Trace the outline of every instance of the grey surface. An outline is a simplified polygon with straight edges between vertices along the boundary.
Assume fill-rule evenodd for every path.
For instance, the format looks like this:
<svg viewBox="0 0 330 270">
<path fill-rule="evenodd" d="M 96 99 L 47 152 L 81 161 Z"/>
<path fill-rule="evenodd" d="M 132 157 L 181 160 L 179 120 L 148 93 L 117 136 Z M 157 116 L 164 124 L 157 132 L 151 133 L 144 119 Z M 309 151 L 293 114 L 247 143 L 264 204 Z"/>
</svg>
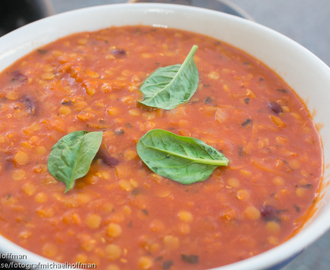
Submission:
<svg viewBox="0 0 330 270">
<path fill-rule="evenodd" d="M 330 42 L 330 29 L 328 20 L 330 16 L 330 0 L 230 0 L 235 4 L 247 12 L 257 22 L 275 30 L 289 37 L 302 45 L 311 51 L 330 67 L 330 52 L 329 48 Z M 328 255 L 330 251 L 330 230 L 324 236 L 309 247 L 294 260 L 281 270 L 326 270 L 330 269 L 330 256 Z M 127 2 L 123 0 L 53 0 L 54 13 L 58 13 L 78 8 L 113 3 L 120 3 Z"/>
<path fill-rule="evenodd" d="M 330 9 L 330 0 L 233 0 L 231 1 L 242 8 L 253 17 L 255 21 L 273 29 L 287 36 L 296 41 L 311 51 L 329 66 L 330 66 L 330 55 L 329 51 L 330 39 L 330 29 L 329 25 Z"/>
</svg>

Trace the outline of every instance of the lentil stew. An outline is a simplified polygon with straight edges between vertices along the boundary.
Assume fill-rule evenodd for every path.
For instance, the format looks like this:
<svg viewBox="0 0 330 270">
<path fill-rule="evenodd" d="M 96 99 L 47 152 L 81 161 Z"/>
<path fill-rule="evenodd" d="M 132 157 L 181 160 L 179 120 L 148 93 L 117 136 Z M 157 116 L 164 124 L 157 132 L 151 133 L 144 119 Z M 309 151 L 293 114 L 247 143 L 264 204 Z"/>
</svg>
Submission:
<svg viewBox="0 0 330 270">
<path fill-rule="evenodd" d="M 2 72 L 0 79 L 0 179 L 2 188 L 0 192 L 0 231 L 6 238 L 31 251 L 59 262 L 84 262 L 96 263 L 99 269 L 113 270 L 122 269 L 205 269 L 232 263 L 256 255 L 282 243 L 303 224 L 300 218 L 312 207 L 322 174 L 322 151 L 319 136 L 305 106 L 292 90 L 271 70 L 254 58 L 224 43 L 202 35 L 179 30 L 137 26 L 124 26 L 71 35 L 41 48 L 24 57 Z M 142 136 L 152 129 L 163 129 L 179 135 L 197 138 L 223 153 L 230 161 L 228 167 L 217 167 L 207 180 L 189 185 L 183 185 L 154 173 L 142 161 L 137 154 L 136 145 Z M 199 73 L 199 81 L 197 91 L 188 102 L 170 110 L 151 108 L 139 103 L 144 98 L 139 88 L 148 76 L 159 67 L 182 63 L 194 43 L 199 47 L 194 57 Z M 73 189 L 64 194 L 65 184 L 56 180 L 48 171 L 47 162 L 52 146 L 68 133 L 81 130 L 103 132 L 102 144 L 86 176 L 77 180 Z"/>
</svg>

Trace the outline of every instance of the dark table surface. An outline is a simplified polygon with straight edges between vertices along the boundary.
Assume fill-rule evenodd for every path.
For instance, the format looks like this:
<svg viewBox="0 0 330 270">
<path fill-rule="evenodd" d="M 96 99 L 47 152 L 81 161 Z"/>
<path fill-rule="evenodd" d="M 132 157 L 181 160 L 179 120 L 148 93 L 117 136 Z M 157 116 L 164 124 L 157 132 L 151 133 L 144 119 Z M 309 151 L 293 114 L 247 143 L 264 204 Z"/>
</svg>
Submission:
<svg viewBox="0 0 330 270">
<path fill-rule="evenodd" d="M 330 16 L 330 0 L 231 0 L 230 3 L 235 5 L 243 10 L 257 22 L 281 33 L 294 40 L 305 47 L 317 56 L 330 67 L 330 55 L 329 51 L 330 39 L 330 29 L 328 19 Z M 330 230 L 326 234 L 309 247 L 294 260 L 281 270 L 326 270 L 330 269 L 330 256 L 328 256 L 330 248 Z M 107 4 L 123 3 L 127 0 L 33 0 L 35 1 L 42 2 L 47 9 L 47 15 L 59 13 L 75 9 L 91 6 Z"/>
</svg>

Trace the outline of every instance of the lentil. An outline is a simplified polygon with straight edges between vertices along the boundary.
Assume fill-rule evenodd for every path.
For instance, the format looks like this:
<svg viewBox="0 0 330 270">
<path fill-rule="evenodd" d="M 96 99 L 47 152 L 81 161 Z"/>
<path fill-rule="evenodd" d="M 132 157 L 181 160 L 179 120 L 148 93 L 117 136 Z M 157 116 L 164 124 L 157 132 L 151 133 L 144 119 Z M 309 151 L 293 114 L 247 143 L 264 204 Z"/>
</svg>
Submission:
<svg viewBox="0 0 330 270">
<path fill-rule="evenodd" d="M 122 232 L 121 226 L 118 224 L 114 223 L 110 223 L 107 228 L 107 235 L 111 237 L 118 237 Z"/>
</svg>

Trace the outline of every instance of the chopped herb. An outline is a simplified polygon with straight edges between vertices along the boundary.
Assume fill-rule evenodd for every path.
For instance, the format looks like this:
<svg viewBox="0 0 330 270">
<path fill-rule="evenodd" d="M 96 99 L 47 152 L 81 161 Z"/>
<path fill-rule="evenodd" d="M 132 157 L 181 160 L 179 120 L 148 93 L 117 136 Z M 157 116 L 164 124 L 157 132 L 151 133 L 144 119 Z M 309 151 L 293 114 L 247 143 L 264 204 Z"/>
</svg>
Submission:
<svg viewBox="0 0 330 270">
<path fill-rule="evenodd" d="M 127 226 L 129 228 L 133 227 L 132 226 L 132 220 L 130 220 Z"/>
<path fill-rule="evenodd" d="M 162 267 L 164 270 L 168 270 L 173 266 L 174 262 L 170 260 L 166 260 L 168 261 L 164 261 L 162 265 Z"/>
<path fill-rule="evenodd" d="M 205 104 L 210 104 L 212 101 L 213 100 L 209 97 L 208 96 L 205 100 Z"/>
<path fill-rule="evenodd" d="M 245 104 L 249 104 L 250 98 L 245 98 L 244 100 Z"/>
<path fill-rule="evenodd" d="M 264 81 L 264 78 L 259 78 L 260 83 L 262 81 Z"/>
<path fill-rule="evenodd" d="M 141 193 L 140 189 L 136 188 L 132 190 L 131 194 L 135 196 L 141 194 Z"/>
<path fill-rule="evenodd" d="M 160 261 L 164 258 L 161 256 L 157 256 L 159 257 L 156 257 L 154 261 L 156 262 L 159 261 Z"/>
<path fill-rule="evenodd" d="M 126 132 L 122 129 L 118 129 L 120 130 L 116 130 L 114 131 L 115 135 L 120 136 L 124 134 Z"/>
<path fill-rule="evenodd" d="M 204 84 L 203 87 L 207 87 L 206 88 L 211 86 L 209 85 L 211 84 Z"/>
<path fill-rule="evenodd" d="M 280 209 L 276 211 L 277 213 L 278 214 L 282 212 L 286 212 L 290 210 L 287 209 Z"/>
<path fill-rule="evenodd" d="M 186 262 L 191 264 L 195 264 L 199 262 L 199 258 L 198 255 L 189 255 L 181 254 L 181 259 Z"/>
<path fill-rule="evenodd" d="M 313 185 L 311 184 L 305 184 L 307 185 L 302 185 L 301 187 L 306 188 L 310 189 L 308 188 L 312 188 Z"/>
<path fill-rule="evenodd" d="M 132 128 L 133 128 L 133 125 L 129 123 L 127 123 L 126 122 L 125 127 Z"/>
<path fill-rule="evenodd" d="M 238 146 L 238 153 L 240 157 L 243 156 L 244 152 L 244 147 L 242 146 Z"/>
<path fill-rule="evenodd" d="M 66 101 L 62 101 L 61 104 L 65 106 L 72 106 L 73 104 L 74 103 L 70 100 Z"/>
<path fill-rule="evenodd" d="M 248 119 L 240 125 L 243 127 L 244 127 L 253 122 L 252 121 L 251 119 Z"/>
<path fill-rule="evenodd" d="M 148 211 L 145 209 L 140 210 L 146 215 L 148 216 L 149 212 L 148 214 Z"/>
<path fill-rule="evenodd" d="M 272 221 L 279 222 L 282 220 L 280 218 L 274 215 L 274 216 L 264 219 L 267 221 Z"/>
<path fill-rule="evenodd" d="M 244 62 L 243 65 L 250 65 L 250 63 L 248 62 Z"/>
<path fill-rule="evenodd" d="M 287 93 L 288 91 L 285 89 L 278 89 L 276 90 L 283 93 Z"/>
<path fill-rule="evenodd" d="M 47 50 L 39 49 L 36 51 L 41 54 L 46 54 L 47 52 Z"/>
<path fill-rule="evenodd" d="M 300 207 L 296 205 L 293 205 L 296 211 L 296 212 L 300 213 Z"/>
</svg>

